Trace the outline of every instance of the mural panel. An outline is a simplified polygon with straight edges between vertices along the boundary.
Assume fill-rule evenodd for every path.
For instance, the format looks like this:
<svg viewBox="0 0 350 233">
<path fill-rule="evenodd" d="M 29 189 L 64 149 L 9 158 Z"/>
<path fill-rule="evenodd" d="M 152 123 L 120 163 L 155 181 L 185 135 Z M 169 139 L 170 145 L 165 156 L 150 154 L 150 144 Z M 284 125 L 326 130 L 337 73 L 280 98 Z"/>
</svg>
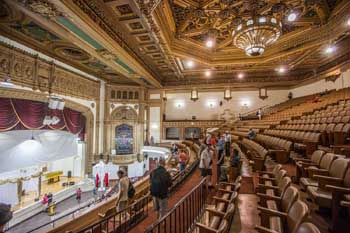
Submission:
<svg viewBox="0 0 350 233">
<path fill-rule="evenodd" d="M 116 154 L 132 154 L 133 152 L 133 127 L 126 124 L 122 124 L 122 125 L 117 126 L 115 130 L 115 142 Z"/>
</svg>

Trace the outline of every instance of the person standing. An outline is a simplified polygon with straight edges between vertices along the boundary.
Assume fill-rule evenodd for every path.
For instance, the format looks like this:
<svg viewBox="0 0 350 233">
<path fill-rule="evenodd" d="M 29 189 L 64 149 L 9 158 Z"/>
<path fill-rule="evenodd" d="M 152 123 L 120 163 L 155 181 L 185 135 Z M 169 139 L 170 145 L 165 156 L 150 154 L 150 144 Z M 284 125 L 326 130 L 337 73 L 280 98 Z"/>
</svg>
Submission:
<svg viewBox="0 0 350 233">
<path fill-rule="evenodd" d="M 180 154 L 179 155 L 180 172 L 184 170 L 185 170 L 187 159 L 187 155 L 184 150 L 181 150 Z"/>
<path fill-rule="evenodd" d="M 125 175 L 125 171 L 120 169 L 119 171 L 118 169 L 117 175 L 119 179 L 119 182 L 106 192 L 104 196 L 107 197 L 111 195 L 111 193 L 116 192 L 118 192 L 119 193 L 118 198 L 116 203 L 116 207 L 117 211 L 118 212 L 126 208 L 128 204 L 128 191 L 130 183 L 130 182 L 126 174 Z"/>
<path fill-rule="evenodd" d="M 219 137 L 219 139 L 217 143 L 218 156 L 217 165 L 217 181 L 219 181 L 219 179 L 221 171 L 221 166 L 224 162 L 224 155 L 223 157 L 224 149 L 224 144 L 225 144 L 223 136 Z"/>
<path fill-rule="evenodd" d="M 174 143 L 173 142 L 171 149 L 171 153 L 173 154 L 177 154 L 178 152 L 178 148 L 176 144 Z"/>
<path fill-rule="evenodd" d="M 201 171 L 201 175 L 203 178 L 206 177 L 208 177 L 207 178 L 206 182 L 208 187 L 211 187 L 212 185 L 211 181 L 212 171 L 212 163 L 213 153 L 210 146 L 206 146 L 208 147 L 204 150 L 203 150 L 201 154 L 199 167 Z"/>
<path fill-rule="evenodd" d="M 3 203 L 0 203 L 0 233 L 6 232 L 5 231 L 5 227 L 8 222 L 12 219 L 13 215 L 12 211 L 11 210 L 11 206 Z"/>
<path fill-rule="evenodd" d="M 251 128 L 250 128 L 248 132 L 248 138 L 252 140 L 255 139 L 256 135 L 255 131 Z"/>
<path fill-rule="evenodd" d="M 81 201 L 82 191 L 80 187 L 76 190 L 76 198 L 78 202 L 79 205 Z"/>
<path fill-rule="evenodd" d="M 225 147 L 225 154 L 228 158 L 230 155 L 231 139 L 231 133 L 230 135 L 228 131 L 226 131 L 224 135 Z"/>
<path fill-rule="evenodd" d="M 150 188 L 153 199 L 154 210 L 156 211 L 159 219 L 166 215 L 168 207 L 168 197 L 169 189 L 172 185 L 172 181 L 171 177 L 169 173 L 165 168 L 165 159 L 162 157 L 160 157 L 158 167 L 152 171 L 150 175 L 150 180 L 151 186 Z"/>
</svg>

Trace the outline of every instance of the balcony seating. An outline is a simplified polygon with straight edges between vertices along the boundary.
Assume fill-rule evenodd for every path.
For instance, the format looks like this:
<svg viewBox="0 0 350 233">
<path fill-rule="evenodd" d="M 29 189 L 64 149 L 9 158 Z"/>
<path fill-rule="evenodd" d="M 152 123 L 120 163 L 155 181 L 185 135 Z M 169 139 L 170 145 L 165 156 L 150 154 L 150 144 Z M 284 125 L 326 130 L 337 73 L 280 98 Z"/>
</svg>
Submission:
<svg viewBox="0 0 350 233">
<path fill-rule="evenodd" d="M 270 185 L 276 185 L 286 176 L 287 172 L 285 170 L 281 169 L 277 171 L 275 176 L 274 177 L 260 176 L 256 177 L 259 179 L 259 184 Z"/>
<path fill-rule="evenodd" d="M 281 164 L 276 164 L 271 172 L 265 171 L 258 171 L 259 184 L 260 182 L 261 184 L 260 180 L 260 177 L 267 178 L 275 178 L 279 171 L 281 170 L 282 166 Z"/>
<path fill-rule="evenodd" d="M 252 140 L 244 138 L 240 143 L 248 150 L 246 154 L 251 161 L 250 162 L 253 168 L 253 171 L 260 171 L 265 170 L 265 164 L 266 156 L 268 152 L 264 147 L 257 143 Z"/>
<path fill-rule="evenodd" d="M 321 160 L 325 154 L 325 152 L 321 150 L 317 150 L 313 152 L 310 159 L 304 158 L 296 158 L 294 159 L 296 166 L 296 181 L 298 184 L 301 177 L 306 177 L 307 175 L 306 168 L 310 167 L 311 166 L 319 166 L 321 161 Z"/>
<path fill-rule="evenodd" d="M 292 205 L 288 212 L 282 212 L 274 210 L 271 210 L 267 208 L 259 207 L 257 208 L 261 211 L 261 215 L 265 215 L 267 217 L 277 217 L 277 220 L 269 223 L 272 223 L 269 228 L 261 226 L 257 226 L 255 229 L 259 232 L 275 232 L 280 233 L 285 232 L 294 233 L 298 230 L 300 225 L 304 222 L 308 215 L 308 209 L 307 205 L 303 202 L 297 199 Z"/>
<path fill-rule="evenodd" d="M 261 206 L 272 210 L 275 210 L 283 212 L 288 212 L 291 206 L 295 201 L 299 199 L 299 191 L 295 187 L 289 186 L 281 197 L 278 197 L 259 193 L 257 194 L 260 199 L 260 202 Z M 277 218 L 276 217 L 266 218 L 266 216 L 262 215 L 261 216 L 261 225 L 267 227 L 273 225 L 277 225 L 279 222 Z"/>
<path fill-rule="evenodd" d="M 313 176 L 318 180 L 318 186 L 307 186 L 307 192 L 309 196 L 319 207 L 324 208 L 332 208 L 332 195 L 331 190 L 326 188 L 326 185 L 336 186 L 340 187 L 347 184 L 347 182 L 350 183 L 350 171 L 346 172 L 349 167 L 349 159 L 338 159 L 333 162 L 328 175 L 317 175 Z M 349 179 L 349 180 L 345 182 L 345 178 Z"/>
<path fill-rule="evenodd" d="M 272 185 L 258 184 L 258 189 L 257 189 L 259 193 L 267 194 L 272 196 L 272 195 L 280 197 L 284 194 L 285 190 L 291 185 L 291 178 L 289 177 L 283 177 L 281 181 L 276 185 Z"/>
<path fill-rule="evenodd" d="M 227 233 L 227 231 L 229 227 L 227 220 L 222 220 L 220 224 L 218 228 L 219 229 L 212 228 L 207 226 L 200 223 L 196 223 L 196 225 L 199 229 L 199 233 Z"/>
<path fill-rule="evenodd" d="M 269 148 L 269 153 L 274 155 L 275 158 L 278 163 L 285 163 L 289 161 L 289 155 L 292 148 L 292 142 L 276 137 L 265 135 L 258 134 L 255 139 L 258 142 L 262 144 L 266 147 Z"/>
<path fill-rule="evenodd" d="M 306 187 L 311 185 L 316 186 L 318 185 L 317 180 L 316 181 L 313 177 L 313 175 L 317 173 L 318 174 L 328 174 L 328 172 L 334 160 L 338 158 L 338 156 L 332 153 L 326 153 L 322 158 L 319 166 L 311 166 L 307 168 L 304 168 L 307 170 L 308 174 L 308 176 L 307 177 L 303 177 L 301 178 L 299 183 L 302 189 L 306 191 Z"/>
</svg>

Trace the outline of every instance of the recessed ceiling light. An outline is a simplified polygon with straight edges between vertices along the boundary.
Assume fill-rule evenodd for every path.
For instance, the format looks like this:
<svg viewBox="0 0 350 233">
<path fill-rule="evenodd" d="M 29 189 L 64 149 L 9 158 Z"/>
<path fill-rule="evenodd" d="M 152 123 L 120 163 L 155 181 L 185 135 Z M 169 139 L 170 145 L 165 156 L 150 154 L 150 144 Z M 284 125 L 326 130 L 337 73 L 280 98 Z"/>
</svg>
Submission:
<svg viewBox="0 0 350 233">
<path fill-rule="evenodd" d="M 335 47 L 334 45 L 328 45 L 325 49 L 325 53 L 328 54 L 330 54 L 334 52 L 336 48 Z"/>
<path fill-rule="evenodd" d="M 290 22 L 292 22 L 296 20 L 297 16 L 298 15 L 294 12 L 292 12 L 288 15 L 287 20 Z"/>
<path fill-rule="evenodd" d="M 238 76 L 239 79 L 241 79 L 245 76 L 244 75 L 243 73 L 239 73 Z"/>
<path fill-rule="evenodd" d="M 211 72 L 212 71 L 209 70 L 205 71 L 205 75 L 206 77 L 210 77 L 211 76 Z"/>
<path fill-rule="evenodd" d="M 282 66 L 278 68 L 277 69 L 278 73 L 284 73 L 288 70 L 284 67 Z"/>
<path fill-rule="evenodd" d="M 188 60 L 187 63 L 186 63 L 188 68 L 192 68 L 194 66 L 194 62 L 192 60 Z"/>
<path fill-rule="evenodd" d="M 208 39 L 206 42 L 206 47 L 211 48 L 214 46 L 214 41 L 212 39 Z"/>
</svg>

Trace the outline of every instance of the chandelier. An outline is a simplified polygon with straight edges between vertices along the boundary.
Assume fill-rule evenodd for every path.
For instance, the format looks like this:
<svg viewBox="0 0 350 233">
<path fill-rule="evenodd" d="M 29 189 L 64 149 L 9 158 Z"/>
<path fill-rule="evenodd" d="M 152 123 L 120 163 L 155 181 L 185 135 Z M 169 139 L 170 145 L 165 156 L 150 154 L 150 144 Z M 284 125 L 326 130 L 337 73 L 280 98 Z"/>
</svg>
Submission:
<svg viewBox="0 0 350 233">
<path fill-rule="evenodd" d="M 236 25 L 232 32 L 233 44 L 237 47 L 244 50 L 248 56 L 259 56 L 263 54 L 267 46 L 275 42 L 280 36 L 282 32 L 282 25 L 281 21 L 274 17 L 268 16 L 257 16 L 248 19 Z"/>
</svg>

